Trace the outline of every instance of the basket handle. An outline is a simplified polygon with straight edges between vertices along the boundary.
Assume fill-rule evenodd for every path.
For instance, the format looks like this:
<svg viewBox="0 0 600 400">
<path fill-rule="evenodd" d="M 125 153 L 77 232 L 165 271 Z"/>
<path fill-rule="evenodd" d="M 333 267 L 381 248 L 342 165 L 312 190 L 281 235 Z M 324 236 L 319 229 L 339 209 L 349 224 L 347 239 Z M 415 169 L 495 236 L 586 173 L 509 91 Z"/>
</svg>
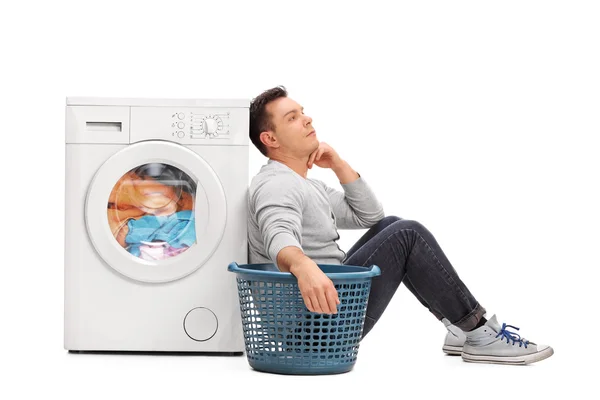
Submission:
<svg viewBox="0 0 600 400">
<path fill-rule="evenodd" d="M 373 275 L 372 275 L 373 277 L 381 275 L 381 271 L 379 267 L 377 265 L 373 264 L 368 268 L 369 270 Z"/>
<path fill-rule="evenodd" d="M 237 272 L 241 271 L 237 262 L 231 262 L 228 266 L 228 271 L 233 272 Z"/>
</svg>

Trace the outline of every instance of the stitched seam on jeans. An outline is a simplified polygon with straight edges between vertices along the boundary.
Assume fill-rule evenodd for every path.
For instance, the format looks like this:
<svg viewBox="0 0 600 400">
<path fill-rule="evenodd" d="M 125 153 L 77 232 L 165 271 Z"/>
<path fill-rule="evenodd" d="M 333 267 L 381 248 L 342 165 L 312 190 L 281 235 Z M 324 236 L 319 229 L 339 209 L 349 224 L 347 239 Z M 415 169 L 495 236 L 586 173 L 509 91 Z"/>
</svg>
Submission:
<svg viewBox="0 0 600 400">
<path fill-rule="evenodd" d="M 414 290 L 416 293 L 417 291 L 418 296 L 420 299 L 418 299 L 421 303 L 421 300 L 426 304 L 427 304 L 427 308 L 431 308 L 427 302 L 419 292 L 410 279 L 411 278 L 407 275 L 409 274 L 405 274 L 404 278 L 403 276 L 403 281 L 406 280 L 408 281 Z M 406 282 L 404 282 L 405 284 L 406 287 Z"/>
<path fill-rule="evenodd" d="M 415 292 L 417 292 L 419 298 L 426 304 L 426 308 L 440 320 L 444 317 L 439 310 L 438 310 L 434 308 L 430 305 L 429 304 L 418 291 L 410 279 L 410 278 L 407 273 L 402 280 L 407 280 L 413 288 Z M 406 287 L 406 283 L 405 281 L 405 285 Z"/>
<path fill-rule="evenodd" d="M 450 275 L 444 266 L 439 260 L 435 254 L 435 253 L 431 247 L 428 243 L 419 233 L 415 231 L 419 237 L 427 246 L 431 253 L 433 257 L 444 272 L 448 278 L 452 279 L 452 284 L 459 290 L 464 299 L 468 302 L 469 299 L 467 297 L 460 287 L 454 280 Z"/>
<path fill-rule="evenodd" d="M 397 233 L 395 230 L 394 232 L 384 239 L 382 243 L 373 251 L 369 257 L 362 266 L 366 266 L 369 262 L 371 259 L 384 244 L 393 236 Z M 403 229 L 400 231 L 405 230 L 413 230 L 411 229 Z"/>
</svg>

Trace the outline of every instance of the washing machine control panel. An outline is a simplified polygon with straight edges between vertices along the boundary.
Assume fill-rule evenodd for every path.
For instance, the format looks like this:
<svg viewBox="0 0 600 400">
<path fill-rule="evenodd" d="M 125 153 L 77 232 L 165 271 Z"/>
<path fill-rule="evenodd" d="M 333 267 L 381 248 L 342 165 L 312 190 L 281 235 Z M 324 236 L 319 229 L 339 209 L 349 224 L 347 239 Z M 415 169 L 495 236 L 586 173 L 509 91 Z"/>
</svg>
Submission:
<svg viewBox="0 0 600 400">
<path fill-rule="evenodd" d="M 186 117 L 186 112 L 181 112 L 171 115 L 174 120 L 172 126 L 175 130 L 171 134 L 180 138 L 186 137 L 186 129 L 189 133 L 189 137 L 193 139 L 207 139 L 218 138 L 223 139 L 230 136 L 229 124 L 230 120 L 230 112 L 225 112 L 220 114 L 216 113 L 201 113 L 190 111 Z"/>
<path fill-rule="evenodd" d="M 173 141 L 183 144 L 230 144 L 241 145 L 248 144 L 249 118 L 249 108 L 204 108 L 182 107 L 178 108 L 162 107 L 131 107 L 131 130 L 130 138 L 132 143 L 144 140 L 156 139 Z"/>
</svg>

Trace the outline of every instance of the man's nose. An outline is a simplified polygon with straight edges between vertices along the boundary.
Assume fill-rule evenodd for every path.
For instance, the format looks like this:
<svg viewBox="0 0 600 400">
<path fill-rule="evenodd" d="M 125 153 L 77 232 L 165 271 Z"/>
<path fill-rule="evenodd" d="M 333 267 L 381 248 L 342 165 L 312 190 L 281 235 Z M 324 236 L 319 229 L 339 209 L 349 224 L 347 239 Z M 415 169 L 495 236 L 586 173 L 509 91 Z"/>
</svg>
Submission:
<svg viewBox="0 0 600 400">
<path fill-rule="evenodd" d="M 306 123 L 307 125 L 311 123 L 312 123 L 312 118 L 310 116 L 306 115 L 305 114 Z"/>
</svg>

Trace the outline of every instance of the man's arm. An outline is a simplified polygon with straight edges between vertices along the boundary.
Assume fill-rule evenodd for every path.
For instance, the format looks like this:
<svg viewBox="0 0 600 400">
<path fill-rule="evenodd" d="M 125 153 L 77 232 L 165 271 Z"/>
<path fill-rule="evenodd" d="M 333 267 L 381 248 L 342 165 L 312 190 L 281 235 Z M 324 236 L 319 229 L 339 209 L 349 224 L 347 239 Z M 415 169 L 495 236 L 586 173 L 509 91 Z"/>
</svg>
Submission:
<svg viewBox="0 0 600 400">
<path fill-rule="evenodd" d="M 251 203 L 255 211 L 259 227 L 265 247 L 265 251 L 281 271 L 291 273 L 296 276 L 299 288 L 308 309 L 313 312 L 326 313 L 336 313 L 339 300 L 337 292 L 333 283 L 321 270 L 316 263 L 304 254 L 301 245 L 302 223 L 302 212 L 304 205 L 304 197 L 301 187 L 293 176 L 283 174 L 271 176 L 258 184 L 251 194 Z"/>
<path fill-rule="evenodd" d="M 340 303 L 339 297 L 335 286 L 329 277 L 327 277 L 315 262 L 305 255 L 302 250 L 296 247 L 290 246 L 281 250 L 278 255 L 278 263 L 281 271 L 292 273 L 297 278 L 298 286 L 306 306 L 312 312 L 333 314 L 337 314 L 337 307 Z"/>
<path fill-rule="evenodd" d="M 256 216 L 258 227 L 262 237 L 266 255 L 281 268 L 278 261 L 278 255 L 282 249 L 291 246 L 302 251 L 302 212 L 304 205 L 304 193 L 293 175 L 285 173 L 271 175 L 260 181 L 250 194 L 250 200 Z"/>
<path fill-rule="evenodd" d="M 350 165 L 345 161 L 341 160 L 338 165 L 333 166 L 332 169 L 337 176 L 341 184 L 344 184 L 352 182 L 359 178 L 360 176 L 356 171 L 352 169 Z"/>
<path fill-rule="evenodd" d="M 289 272 L 295 275 L 299 272 L 299 268 L 306 263 L 312 260 L 304 254 L 303 250 L 297 247 L 293 246 L 289 246 L 282 249 L 279 252 L 277 256 L 277 262 L 279 269 L 283 272 Z"/>
<path fill-rule="evenodd" d="M 321 182 L 328 195 L 331 205 L 337 221 L 338 228 L 343 229 L 354 229 L 369 228 L 385 217 L 385 213 L 381 203 L 365 180 L 344 161 L 340 165 L 332 169 L 336 174 L 344 191 L 336 190 Z"/>
<path fill-rule="evenodd" d="M 337 226 L 341 229 L 352 229 L 369 228 L 385 217 L 383 207 L 363 178 L 349 166 L 330 145 L 320 141 L 319 147 L 309 156 L 307 165 L 310 169 L 314 164 L 322 168 L 329 168 L 335 172 L 345 192 L 342 192 L 329 187 L 323 182 L 317 180 L 327 193 L 337 222 Z"/>
</svg>

